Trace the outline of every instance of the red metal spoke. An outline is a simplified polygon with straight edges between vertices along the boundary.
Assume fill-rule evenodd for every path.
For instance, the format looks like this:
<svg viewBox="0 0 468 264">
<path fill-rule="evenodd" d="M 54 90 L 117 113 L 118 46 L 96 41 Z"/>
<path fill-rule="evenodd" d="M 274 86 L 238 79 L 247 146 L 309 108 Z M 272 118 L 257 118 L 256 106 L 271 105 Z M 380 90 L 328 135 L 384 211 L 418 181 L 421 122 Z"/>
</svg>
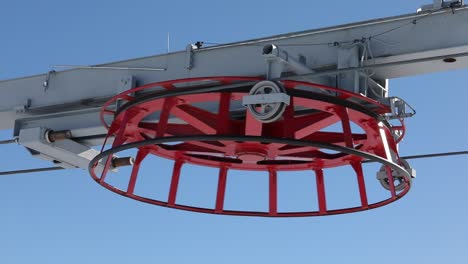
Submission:
<svg viewBox="0 0 468 264">
<path fill-rule="evenodd" d="M 304 138 L 302 139 L 309 141 L 318 141 L 331 144 L 343 144 L 347 146 L 350 142 L 345 139 L 347 137 L 345 133 L 337 132 L 315 132 L 315 133 Z M 351 134 L 350 136 L 354 145 L 362 143 L 367 139 L 367 135 L 365 134 Z"/>
<path fill-rule="evenodd" d="M 296 132 L 300 134 L 301 129 L 302 130 L 306 131 L 307 130 L 312 130 L 312 133 L 321 129 L 319 128 L 324 126 L 319 126 L 318 125 L 319 129 L 314 129 L 314 127 L 309 128 L 309 126 L 313 126 L 320 122 L 321 122 L 328 119 L 328 118 L 333 117 L 333 114 L 326 112 L 319 111 L 309 114 L 296 116 L 293 121 Z M 328 120 L 326 125 L 328 126 Z"/>
<path fill-rule="evenodd" d="M 294 123 L 290 124 L 285 124 L 285 126 L 293 126 L 295 131 L 294 136 L 295 139 L 302 139 L 321 130 L 333 125 L 340 121 L 339 117 L 330 113 L 322 112 L 311 114 L 303 116 L 295 117 L 291 120 Z M 277 144 L 275 143 L 270 146 L 278 149 L 284 147 L 286 144 Z"/>
<path fill-rule="evenodd" d="M 278 151 L 278 154 L 277 159 L 296 160 L 307 160 L 316 159 L 327 160 L 334 159 L 338 158 L 342 156 L 340 153 L 334 154 L 329 154 L 321 151 L 317 148 L 311 147 L 300 147 L 291 146 L 287 147 L 282 150 Z"/>
<path fill-rule="evenodd" d="M 279 160 L 288 160 L 309 161 L 313 161 L 314 159 L 327 160 L 331 160 L 335 159 L 340 158 L 344 155 L 340 153 L 333 154 L 329 154 L 321 151 L 317 151 L 309 152 L 311 151 L 307 151 L 305 152 L 300 152 L 288 155 L 277 156 L 276 159 Z"/>
<path fill-rule="evenodd" d="M 295 139 L 301 139 L 316 132 L 326 128 L 335 124 L 341 120 L 338 116 L 328 113 L 324 112 L 320 112 L 304 116 L 296 117 L 294 120 L 294 124 L 296 132 L 295 133 Z"/>
<path fill-rule="evenodd" d="M 216 125 L 217 127 L 216 121 L 217 115 L 202 109 L 189 105 L 179 105 L 174 107 L 172 113 L 189 124 L 190 125 L 206 134 L 216 134 Z"/>
<path fill-rule="evenodd" d="M 188 124 L 177 124 L 167 123 L 166 128 L 165 135 L 178 135 L 176 136 L 192 135 L 203 134 L 201 131 Z M 155 123 L 141 122 L 139 125 L 139 129 L 144 132 L 148 134 L 156 136 L 156 130 L 159 124 L 160 123 Z"/>
<path fill-rule="evenodd" d="M 168 202 L 167 202 L 169 206 L 173 206 L 175 205 L 178 188 L 178 187 L 180 176 L 182 166 L 184 163 L 184 161 L 180 159 L 177 159 L 174 164 L 173 171 L 170 188 L 168 196 Z"/>
<path fill-rule="evenodd" d="M 192 135 L 203 134 L 203 132 L 197 129 L 190 125 L 186 124 L 170 124 L 172 123 L 168 124 L 166 129 L 166 133 L 170 135 L 176 135 L 180 136 L 187 135 Z"/>
<path fill-rule="evenodd" d="M 271 216 L 276 215 L 278 211 L 277 208 L 278 197 L 277 196 L 277 173 L 275 170 L 271 169 L 269 171 L 269 215 Z"/>
<path fill-rule="evenodd" d="M 221 167 L 219 171 L 219 175 L 217 191 L 215 209 L 215 213 L 219 213 L 223 212 L 226 187 L 227 177 L 228 168 L 226 167 Z"/>
<path fill-rule="evenodd" d="M 245 127 L 245 135 L 254 136 L 261 136 L 262 134 L 262 130 L 263 124 L 257 120 L 255 118 L 250 112 L 251 111 L 246 110 Z"/>
<path fill-rule="evenodd" d="M 317 193 L 319 209 L 320 214 L 326 214 L 327 210 L 326 199 L 325 185 L 324 178 L 323 170 L 321 169 L 316 169 L 315 172 L 316 177 Z"/>
<path fill-rule="evenodd" d="M 161 137 L 165 135 L 165 131 L 167 130 L 167 127 L 171 109 L 173 108 L 176 102 L 176 98 L 168 98 L 164 100 L 163 106 L 161 111 L 157 128 L 157 131 L 156 136 Z"/>
<path fill-rule="evenodd" d="M 144 138 L 154 138 L 156 137 L 156 133 L 157 133 L 155 129 L 151 129 L 139 127 L 138 129 L 140 133 L 141 136 L 142 134 Z"/>
<path fill-rule="evenodd" d="M 131 117 L 131 112 L 126 112 L 122 120 L 119 124 L 118 130 L 113 142 L 112 147 L 114 147 L 122 144 L 126 141 L 126 137 L 124 136 L 126 128 L 127 128 L 127 124 Z"/>
<path fill-rule="evenodd" d="M 294 154 L 303 153 L 310 153 L 314 152 L 318 150 L 318 148 L 312 147 L 303 147 L 291 146 L 287 146 L 285 147 L 284 147 L 280 150 L 277 152 L 279 156 L 294 155 Z"/>
<path fill-rule="evenodd" d="M 211 154 L 209 153 L 216 154 L 220 154 L 225 152 L 222 147 L 215 146 L 211 144 L 203 142 L 192 142 L 188 143 L 182 143 L 174 145 L 165 145 L 164 148 L 169 150 L 182 152 L 183 153 L 194 153 Z"/>
<path fill-rule="evenodd" d="M 151 153 L 155 155 L 163 154 L 162 156 L 170 158 L 177 157 L 181 157 L 181 155 L 185 155 L 193 157 L 204 157 L 209 159 L 214 158 L 215 160 L 219 160 L 224 159 L 233 160 L 235 157 L 225 154 L 227 153 L 226 148 L 222 146 L 218 146 L 214 145 L 209 142 L 191 141 L 177 144 L 160 144 L 156 146 L 153 146 Z M 191 161 L 193 159 L 188 159 Z"/>
<path fill-rule="evenodd" d="M 353 140 L 351 127 L 348 110 L 346 108 L 342 107 L 337 107 L 336 110 L 337 114 L 341 117 L 342 123 L 344 140 L 347 147 L 353 148 L 354 146 Z"/>
<path fill-rule="evenodd" d="M 198 146 L 207 149 L 209 149 L 214 152 L 221 153 L 226 153 L 226 147 L 212 144 L 213 143 L 198 141 L 191 141 L 188 143 L 189 145 Z"/>
<path fill-rule="evenodd" d="M 275 122 L 269 123 L 263 123 L 262 136 L 270 137 L 287 138 L 294 138 L 295 131 L 294 122 L 294 108 L 293 101 L 291 98 L 291 102 L 289 106 L 287 106 L 283 114 L 283 118 Z M 272 148 L 279 148 L 279 145 L 271 144 Z"/>
<path fill-rule="evenodd" d="M 144 159 L 149 153 L 149 151 L 145 149 L 140 149 L 137 154 L 132 168 L 131 174 L 128 185 L 127 190 L 127 194 L 133 194 L 134 192 L 135 187 L 141 163 Z"/>
</svg>

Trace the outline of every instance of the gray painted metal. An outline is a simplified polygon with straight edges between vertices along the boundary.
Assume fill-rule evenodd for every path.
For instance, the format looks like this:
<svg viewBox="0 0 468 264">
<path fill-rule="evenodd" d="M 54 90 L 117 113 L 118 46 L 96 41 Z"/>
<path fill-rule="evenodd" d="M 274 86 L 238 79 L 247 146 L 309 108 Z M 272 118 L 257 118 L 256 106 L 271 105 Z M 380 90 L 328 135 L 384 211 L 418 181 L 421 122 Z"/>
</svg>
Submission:
<svg viewBox="0 0 468 264">
<path fill-rule="evenodd" d="M 99 151 L 78 143 L 72 140 L 66 139 L 54 142 L 47 142 L 45 139 L 46 129 L 38 127 L 38 128 L 21 129 L 18 143 L 31 150 L 32 155 L 45 160 L 54 162 L 57 165 L 64 168 L 86 168 L 91 160 L 97 155 L 99 154 Z M 99 172 L 103 169 L 102 165 L 98 165 Z"/>
<path fill-rule="evenodd" d="M 183 51 L 92 66 L 76 66 L 72 69 L 58 71 L 58 67 L 44 74 L 16 79 L 0 81 L 0 129 L 14 129 L 14 136 L 20 136 L 22 129 L 43 128 L 58 130 L 71 130 L 73 135 L 84 138 L 80 143 L 89 146 L 102 143 L 102 135 L 106 133 L 98 118 L 100 107 L 109 98 L 132 87 L 165 80 L 207 76 L 270 76 L 273 67 L 281 70 L 272 74 L 277 78 L 300 79 L 332 86 L 337 86 L 352 91 L 366 94 L 368 89 L 379 90 L 376 100 L 388 97 L 387 79 L 433 72 L 468 68 L 468 7 L 444 8 L 445 4 L 434 1 L 432 7 L 417 13 L 338 26 L 208 47 L 191 44 Z M 278 49 L 274 56 L 264 56 L 265 45 L 275 45 Z"/>
</svg>

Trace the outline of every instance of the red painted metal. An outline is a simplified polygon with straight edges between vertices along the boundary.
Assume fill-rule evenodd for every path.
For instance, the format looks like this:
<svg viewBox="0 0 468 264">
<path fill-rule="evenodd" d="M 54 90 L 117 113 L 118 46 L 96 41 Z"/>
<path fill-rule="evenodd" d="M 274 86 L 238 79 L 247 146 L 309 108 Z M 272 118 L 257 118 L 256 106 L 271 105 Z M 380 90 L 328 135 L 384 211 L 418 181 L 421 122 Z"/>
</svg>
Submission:
<svg viewBox="0 0 468 264">
<path fill-rule="evenodd" d="M 227 178 L 228 168 L 226 167 L 221 167 L 219 171 L 219 176 L 217 192 L 215 210 L 216 213 L 223 213 L 225 195 Z"/>
<path fill-rule="evenodd" d="M 175 161 L 173 171 L 170 188 L 168 198 L 168 205 L 171 206 L 175 205 L 178 188 L 181 171 L 182 166 L 184 161 L 179 159 Z"/>
<path fill-rule="evenodd" d="M 319 169 L 316 169 L 315 172 L 316 176 L 317 192 L 319 206 L 319 210 L 320 214 L 326 214 L 327 210 L 326 200 L 326 196 L 325 187 L 323 170 Z"/>
<path fill-rule="evenodd" d="M 356 172 L 359 190 L 360 197 L 361 203 L 362 208 L 367 208 L 368 206 L 368 201 L 366 188 L 365 183 L 363 170 L 362 165 L 362 163 L 357 161 L 353 161 L 352 163 L 351 161 L 351 165 L 355 171 Z"/>
<path fill-rule="evenodd" d="M 270 216 L 274 216 L 278 213 L 277 207 L 278 209 L 277 203 L 278 199 L 277 188 L 277 173 L 274 169 L 270 169 L 269 172 L 269 214 Z"/>
<path fill-rule="evenodd" d="M 409 190 L 410 184 L 402 191 L 397 193 L 393 187 L 387 200 L 369 204 L 362 164 L 363 156 L 341 152 L 331 153 L 319 145 L 339 146 L 380 157 L 398 166 L 397 141 L 402 139 L 394 135 L 395 130 L 404 131 L 404 124 L 395 128 L 383 125 L 380 117 L 391 110 L 387 106 L 364 96 L 324 85 L 295 81 L 280 81 L 291 97 L 291 103 L 286 109 L 281 119 L 272 123 L 260 123 L 244 108 L 240 107 L 242 98 L 250 90 L 233 88 L 202 90 L 207 87 L 220 87 L 255 83 L 262 79 L 251 77 L 209 77 L 168 81 L 141 86 L 117 95 L 106 103 L 101 113 L 101 121 L 109 129 L 108 137 L 115 138 L 110 150 L 121 146 L 161 138 L 191 136 L 232 136 L 240 140 L 193 140 L 168 144 L 153 144 L 138 147 L 138 153 L 130 175 L 127 190 L 121 190 L 109 184 L 105 179 L 111 168 L 110 156 L 105 159 L 103 172 L 99 175 L 95 170 L 97 163 L 90 170 L 91 176 L 100 184 L 117 193 L 146 203 L 199 212 L 232 215 L 283 217 L 329 215 L 355 212 L 383 206 L 404 196 Z M 225 205 L 228 171 L 233 170 L 264 171 L 269 173 L 268 189 L 269 205 L 264 212 L 237 211 L 225 210 Z M 318 211 L 290 212 L 278 211 L 278 171 L 315 170 Z M 177 204 L 176 200 L 182 166 L 186 163 L 219 168 L 215 203 L 213 208 L 203 208 Z M 134 194 L 141 162 L 150 154 L 174 160 L 174 167 L 167 201 L 154 200 Z M 327 195 L 325 191 L 325 169 L 339 166 L 351 166 L 356 174 L 360 203 L 356 207 L 331 210 L 327 208 Z M 260 138 L 287 139 L 319 143 L 317 147 L 276 142 L 243 141 L 242 137 L 255 136 Z M 331 131 L 327 129 L 341 123 L 341 130 Z M 188 87 L 194 89 L 184 93 L 173 93 Z M 361 132 L 353 132 L 352 124 L 359 127 Z M 395 160 L 388 156 L 389 151 L 395 154 Z M 123 107 L 115 110 L 116 101 Z M 393 179 L 389 166 L 389 180 Z"/>
</svg>

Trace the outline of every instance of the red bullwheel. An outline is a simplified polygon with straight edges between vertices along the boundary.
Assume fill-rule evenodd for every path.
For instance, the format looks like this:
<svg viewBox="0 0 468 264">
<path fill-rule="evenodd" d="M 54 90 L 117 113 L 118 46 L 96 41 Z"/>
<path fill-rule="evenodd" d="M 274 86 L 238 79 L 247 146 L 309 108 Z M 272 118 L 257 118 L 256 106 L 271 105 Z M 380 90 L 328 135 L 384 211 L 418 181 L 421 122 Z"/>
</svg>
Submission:
<svg viewBox="0 0 468 264">
<path fill-rule="evenodd" d="M 102 119 L 109 131 L 107 136 L 114 139 L 112 147 L 98 155 L 90 164 L 90 173 L 97 182 L 107 188 L 122 195 L 148 203 L 182 209 L 208 213 L 263 216 L 312 216 L 353 212 L 378 207 L 399 199 L 407 193 L 411 185 L 411 178 L 405 168 L 401 167 L 392 126 L 382 117 L 389 111 L 388 107 L 366 97 L 323 85 L 296 81 L 281 81 L 278 85 L 281 90 L 260 87 L 258 78 L 244 77 L 210 77 L 168 81 L 146 85 L 122 93 L 108 101 L 103 108 Z M 225 192 L 229 170 L 266 171 L 269 175 L 269 206 L 264 212 L 230 211 L 224 209 Z M 218 168 L 219 179 L 215 204 L 210 208 L 195 207 L 176 203 L 178 183 L 182 166 L 187 163 Z M 314 171 L 317 185 L 313 187 L 318 197 L 318 210 L 301 212 L 278 212 L 277 171 Z M 141 163 L 149 154 L 173 160 L 174 164 L 168 199 L 164 201 L 151 199 L 134 193 Z M 357 179 L 360 204 L 355 207 L 332 210 L 327 209 L 324 179 L 326 169 L 340 166 L 351 166 Z M 393 175 L 397 172 L 404 186 L 398 184 L 398 190 L 389 183 L 389 198 L 369 205 L 362 166 L 364 160 L 378 161 L 388 168 L 388 182 L 394 182 Z M 126 189 L 118 189 L 107 182 L 106 177 L 112 167 L 112 155 L 126 149 L 138 149 Z M 291 99 L 286 103 L 266 103 L 244 107 L 241 100 L 250 94 L 268 94 L 282 92 Z M 103 167 L 98 166 L 98 160 L 102 160 Z"/>
</svg>

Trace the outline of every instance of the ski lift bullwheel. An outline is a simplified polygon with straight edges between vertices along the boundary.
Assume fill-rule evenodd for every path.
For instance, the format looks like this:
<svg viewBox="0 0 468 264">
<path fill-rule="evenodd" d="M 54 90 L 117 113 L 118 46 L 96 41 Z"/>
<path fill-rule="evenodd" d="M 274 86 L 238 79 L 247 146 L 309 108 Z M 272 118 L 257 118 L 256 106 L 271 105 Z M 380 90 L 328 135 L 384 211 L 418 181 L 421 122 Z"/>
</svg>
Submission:
<svg viewBox="0 0 468 264">
<path fill-rule="evenodd" d="M 115 96 L 104 105 L 101 114 L 101 120 L 108 129 L 108 139 L 113 138 L 112 146 L 93 159 L 90 164 L 89 171 L 94 180 L 111 191 L 133 199 L 152 204 L 197 212 L 233 215 L 280 217 L 297 216 L 315 216 L 348 213 L 380 207 L 403 197 L 411 187 L 411 176 L 401 164 L 391 127 L 382 116 L 389 111 L 388 107 L 364 96 L 335 88 L 312 83 L 288 80 L 275 83 L 252 77 L 208 77 L 174 80 L 150 84 L 132 89 Z M 268 172 L 268 205 L 264 211 L 226 210 L 224 204 L 230 170 L 263 171 Z M 181 170 L 185 163 L 218 168 L 218 185 L 215 191 L 216 202 L 209 208 L 176 203 Z M 278 171 L 304 171 L 316 177 L 316 185 L 311 187 L 318 197 L 318 211 L 284 212 L 278 210 Z M 174 161 L 167 200 L 155 200 L 135 193 L 140 165 L 151 154 Z M 329 210 L 327 206 L 327 194 L 325 190 L 326 169 L 340 166 L 350 166 L 354 172 L 358 184 L 354 187 L 359 194 L 360 204 L 354 207 Z M 387 169 L 388 183 L 393 183 L 395 174 L 401 182 L 396 190 L 394 185 L 389 184 L 389 198 L 375 203 L 369 203 L 362 165 L 364 161 L 380 162 Z M 130 149 L 137 149 L 136 155 L 126 188 L 119 189 L 106 181 L 108 175 L 113 168 L 114 154 Z M 256 96 L 260 101 L 246 106 L 243 101 L 248 96 Z M 329 132 L 329 127 L 340 127 L 338 131 Z"/>
</svg>

